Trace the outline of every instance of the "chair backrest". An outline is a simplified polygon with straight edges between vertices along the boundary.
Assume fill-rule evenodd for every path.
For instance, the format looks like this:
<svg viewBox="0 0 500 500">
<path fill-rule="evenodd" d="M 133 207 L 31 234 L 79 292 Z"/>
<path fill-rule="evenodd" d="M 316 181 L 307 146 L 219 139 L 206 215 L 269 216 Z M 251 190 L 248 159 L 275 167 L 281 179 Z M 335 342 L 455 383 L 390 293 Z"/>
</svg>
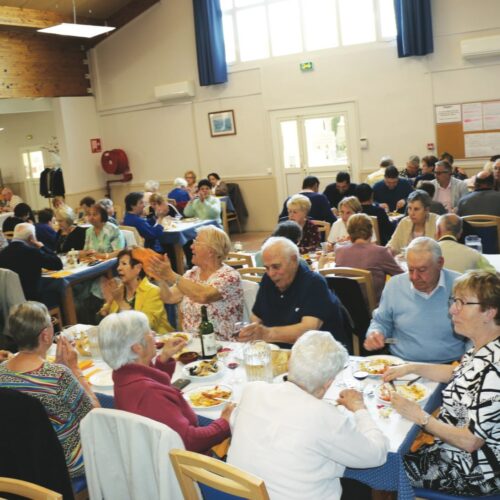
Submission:
<svg viewBox="0 0 500 500">
<path fill-rule="evenodd" d="M 196 482 L 214 489 L 236 497 L 254 500 L 269 500 L 269 496 L 263 480 L 219 460 L 196 453 L 183 450 L 170 450 L 170 457 L 185 499 L 186 500 L 199 500 L 199 496 Z"/>
<path fill-rule="evenodd" d="M 467 223 L 472 228 L 473 234 L 476 234 L 481 237 L 482 242 L 483 252 L 489 254 L 496 254 L 500 253 L 500 217 L 491 215 L 471 215 L 469 216 L 463 216 L 462 220 Z"/>
<path fill-rule="evenodd" d="M 183 448 L 182 440 L 177 433 L 165 425 L 145 417 L 118 410 L 97 408 L 93 410 L 82 420 L 80 428 L 89 495 L 93 499 L 120 500 L 124 499 L 139 500 L 153 498 L 175 500 L 182 500 L 182 495 L 178 483 L 168 457 L 169 450 L 173 448 Z"/>
<path fill-rule="evenodd" d="M 225 232 L 229 235 L 229 224 L 227 212 L 227 206 L 225 201 L 221 201 L 220 203 L 221 207 L 221 216 L 223 228 Z"/>
<path fill-rule="evenodd" d="M 253 258 L 252 254 L 236 252 L 230 252 L 224 262 L 226 264 L 230 266 L 235 268 L 248 267 L 253 267 L 254 265 Z"/>
<path fill-rule="evenodd" d="M 376 237 L 376 242 L 379 246 L 381 244 L 381 240 L 379 226 L 378 220 L 377 216 L 369 216 L 372 222 L 373 230 L 374 233 Z"/>
<path fill-rule="evenodd" d="M 18 304 L 25 302 L 25 297 L 18 274 L 13 271 L 6 269 L 0 269 L 0 349 L 9 349 L 14 344 L 12 340 L 8 335 L 8 324 L 7 320 L 9 313 L 11 307 Z"/>
<path fill-rule="evenodd" d="M 135 242 L 135 243 L 132 244 L 136 246 L 144 247 L 144 238 L 141 237 L 136 227 L 130 226 L 120 225 L 119 228 L 123 233 L 126 239 L 126 242 L 127 246 L 131 246 L 128 239 L 127 232 L 133 234 Z"/>
<path fill-rule="evenodd" d="M 123 208 L 122 206 L 118 204 L 114 204 L 115 217 L 117 221 L 121 221 L 123 218 Z"/>
<path fill-rule="evenodd" d="M 322 241 L 327 241 L 330 232 L 331 224 L 325 221 L 317 220 L 311 220 L 312 223 L 316 226 L 317 226 L 319 233 L 320 231 Z"/>
<path fill-rule="evenodd" d="M 252 280 L 242 279 L 242 283 L 244 302 L 244 308 L 243 321 L 250 321 L 252 310 L 255 303 L 259 287 L 258 283 Z"/>
<path fill-rule="evenodd" d="M 55 491 L 45 488 L 30 482 L 4 477 L 0 477 L 0 494 L 5 493 L 15 494 L 32 500 L 62 500 L 63 496 Z"/>
<path fill-rule="evenodd" d="M 236 270 L 241 274 L 242 279 L 252 281 L 259 283 L 261 282 L 262 278 L 266 272 L 265 267 L 247 267 L 241 268 Z"/>
</svg>

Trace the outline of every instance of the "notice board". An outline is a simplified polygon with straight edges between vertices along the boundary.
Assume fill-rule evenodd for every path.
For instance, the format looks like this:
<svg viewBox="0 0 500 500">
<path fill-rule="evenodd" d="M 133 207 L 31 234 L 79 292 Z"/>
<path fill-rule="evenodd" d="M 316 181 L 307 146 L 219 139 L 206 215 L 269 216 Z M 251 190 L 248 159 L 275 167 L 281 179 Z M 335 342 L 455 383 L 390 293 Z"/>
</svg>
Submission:
<svg viewBox="0 0 500 500">
<path fill-rule="evenodd" d="M 452 154 L 456 159 L 488 158 L 493 155 L 500 154 L 500 100 L 494 101 L 482 101 L 443 105 L 435 106 L 436 136 L 438 151 L 441 155 L 445 151 Z"/>
</svg>

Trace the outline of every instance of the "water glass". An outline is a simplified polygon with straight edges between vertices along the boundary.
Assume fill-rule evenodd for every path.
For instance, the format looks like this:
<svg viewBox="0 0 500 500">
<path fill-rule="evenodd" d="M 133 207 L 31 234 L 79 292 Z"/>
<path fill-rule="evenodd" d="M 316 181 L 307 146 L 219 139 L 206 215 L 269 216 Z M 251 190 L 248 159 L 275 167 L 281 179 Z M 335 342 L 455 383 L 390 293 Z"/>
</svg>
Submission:
<svg viewBox="0 0 500 500">
<path fill-rule="evenodd" d="M 482 253 L 482 241 L 480 237 L 476 235 L 470 235 L 465 237 L 465 245 L 471 248 L 476 250 L 480 253 Z"/>
<path fill-rule="evenodd" d="M 272 371 L 271 350 L 268 344 L 263 341 L 255 341 L 248 344 L 244 352 L 244 362 L 247 379 L 249 381 L 261 381 L 272 382 L 273 376 Z"/>
<path fill-rule="evenodd" d="M 241 252 L 243 250 L 243 246 L 241 242 L 242 241 L 235 241 L 233 247 L 235 252 Z"/>
</svg>

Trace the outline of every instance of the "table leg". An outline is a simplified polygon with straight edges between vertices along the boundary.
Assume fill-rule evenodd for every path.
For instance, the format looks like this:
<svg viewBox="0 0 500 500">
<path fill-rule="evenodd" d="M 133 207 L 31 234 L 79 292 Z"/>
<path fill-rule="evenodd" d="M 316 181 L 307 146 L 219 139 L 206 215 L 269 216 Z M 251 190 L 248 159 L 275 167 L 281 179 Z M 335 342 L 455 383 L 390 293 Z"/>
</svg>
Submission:
<svg viewBox="0 0 500 500">
<path fill-rule="evenodd" d="M 174 249 L 176 260 L 177 273 L 181 275 L 183 275 L 185 271 L 184 259 L 185 257 L 183 247 L 181 244 L 174 244 Z"/>
</svg>

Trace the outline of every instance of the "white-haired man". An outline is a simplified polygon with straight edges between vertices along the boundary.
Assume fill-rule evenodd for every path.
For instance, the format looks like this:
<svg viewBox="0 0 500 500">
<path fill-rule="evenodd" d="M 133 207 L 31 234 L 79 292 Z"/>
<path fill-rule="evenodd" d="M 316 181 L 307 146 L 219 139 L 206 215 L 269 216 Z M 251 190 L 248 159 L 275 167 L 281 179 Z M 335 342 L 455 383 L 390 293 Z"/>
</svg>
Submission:
<svg viewBox="0 0 500 500">
<path fill-rule="evenodd" d="M 443 268 L 444 261 L 439 244 L 431 238 L 421 237 L 412 240 L 407 249 L 408 272 L 391 278 L 384 289 L 379 307 L 374 311 L 373 318 L 369 327 L 364 345 L 366 349 L 370 351 L 384 348 L 386 338 L 391 338 L 395 343 L 390 345 L 391 353 L 406 360 L 435 363 L 445 363 L 459 359 L 465 351 L 465 340 L 454 333 L 450 316 L 448 312 L 448 305 L 453 283 L 460 274 Z"/>
<path fill-rule="evenodd" d="M 40 285 L 42 268 L 53 270 L 60 270 L 63 266 L 62 262 L 55 252 L 47 248 L 36 239 L 35 228 L 31 223 L 19 223 L 14 229 L 14 235 L 9 245 L 0 251 L 0 268 L 10 269 L 18 274 L 21 282 L 26 300 L 36 300 L 44 302 L 44 297 L 40 297 Z"/>
<path fill-rule="evenodd" d="M 11 188 L 5 187 L 1 192 L 1 196 L 4 202 L 4 206 L 0 210 L 4 212 L 13 212 L 15 207 L 19 204 L 23 202 L 22 198 L 14 194 Z"/>
<path fill-rule="evenodd" d="M 246 327 L 240 332 L 239 339 L 245 341 L 260 339 L 290 346 L 305 332 L 311 329 L 328 331 L 338 340 L 349 347 L 353 341 L 346 335 L 341 302 L 330 289 L 324 277 L 311 271 L 305 263 L 299 259 L 299 251 L 294 243 L 284 237 L 271 237 L 262 246 L 262 259 L 267 272 L 261 283 L 252 312 L 252 324 Z"/>
<path fill-rule="evenodd" d="M 281 384 L 268 384 L 264 382 L 253 382 L 246 385 L 240 402 L 232 415 L 232 442 L 228 454 L 228 462 L 264 479 L 271 498 L 276 500 L 329 499 L 340 499 L 342 491 L 340 480 L 346 467 L 362 468 L 379 466 L 385 464 L 388 448 L 388 441 L 371 417 L 364 404 L 362 394 L 353 389 L 343 389 L 337 402 L 355 415 L 351 417 L 348 413 L 322 400 L 337 375 L 343 368 L 348 359 L 346 350 L 326 332 L 308 331 L 293 346 L 289 364 L 288 381 Z"/>
</svg>

